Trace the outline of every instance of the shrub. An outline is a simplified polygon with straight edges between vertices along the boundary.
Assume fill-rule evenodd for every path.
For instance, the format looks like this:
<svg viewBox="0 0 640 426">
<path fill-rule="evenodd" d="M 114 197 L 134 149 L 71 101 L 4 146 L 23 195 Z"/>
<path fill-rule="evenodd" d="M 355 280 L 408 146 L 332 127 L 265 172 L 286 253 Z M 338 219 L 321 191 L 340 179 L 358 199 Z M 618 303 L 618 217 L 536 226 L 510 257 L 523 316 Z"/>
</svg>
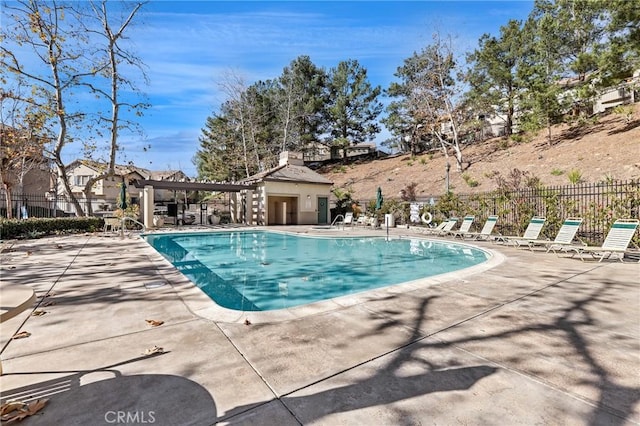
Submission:
<svg viewBox="0 0 640 426">
<path fill-rule="evenodd" d="M 100 229 L 104 226 L 104 219 L 96 217 L 89 217 L 77 218 L 66 217 L 64 218 L 31 218 L 23 220 L 17 219 L 0 219 L 0 239 L 27 238 L 35 238 L 48 235 L 53 235 L 67 233 L 73 233 L 94 232 Z"/>
<path fill-rule="evenodd" d="M 577 169 L 572 169 L 568 174 L 567 176 L 569 180 L 572 184 L 576 184 L 581 182 L 582 180 L 582 173 Z"/>
<path fill-rule="evenodd" d="M 614 113 L 623 116 L 626 125 L 630 123 L 634 113 L 634 108 L 630 105 L 619 105 L 612 109 Z"/>
<path fill-rule="evenodd" d="M 465 174 L 462 175 L 463 180 L 466 182 L 469 187 L 477 187 L 479 184 L 479 182 L 471 177 L 471 176 L 465 173 Z"/>
<path fill-rule="evenodd" d="M 558 169 L 554 169 L 551 171 L 551 175 L 555 176 L 559 176 L 565 173 L 563 172 L 565 171 Z"/>
</svg>

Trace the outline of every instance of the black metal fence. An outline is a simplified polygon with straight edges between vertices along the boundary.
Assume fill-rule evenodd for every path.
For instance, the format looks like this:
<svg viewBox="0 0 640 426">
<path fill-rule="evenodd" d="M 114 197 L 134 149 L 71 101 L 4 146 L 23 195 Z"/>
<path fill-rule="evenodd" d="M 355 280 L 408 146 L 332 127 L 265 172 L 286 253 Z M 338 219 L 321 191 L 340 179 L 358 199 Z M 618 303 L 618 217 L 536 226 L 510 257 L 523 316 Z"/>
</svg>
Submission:
<svg viewBox="0 0 640 426">
<path fill-rule="evenodd" d="M 40 218 L 61 217 L 76 216 L 76 210 L 72 202 L 65 196 L 52 196 L 48 194 L 14 194 L 11 195 L 11 209 L 12 213 L 11 217 L 15 218 L 36 217 Z M 93 215 L 98 216 L 107 216 L 112 215 L 117 206 L 117 200 L 102 200 L 91 199 Z M 3 190 L 0 194 L 0 216 L 7 218 L 7 195 Z M 78 199 L 83 211 L 87 211 L 88 203 L 87 199 Z M 133 204 L 137 204 L 137 200 L 131 200 Z"/>
<path fill-rule="evenodd" d="M 546 220 L 541 237 L 554 239 L 564 220 L 569 217 L 582 217 L 583 222 L 578 233 L 578 237 L 591 244 L 601 244 L 614 221 L 623 218 L 640 219 L 640 180 L 636 180 L 616 181 L 536 188 L 529 188 L 512 191 L 494 191 L 477 194 L 452 194 L 441 196 L 424 197 L 416 201 L 424 205 L 423 209 L 430 212 L 437 223 L 451 216 L 475 215 L 474 230 L 478 232 L 489 215 L 499 215 L 496 229 L 504 235 L 522 235 L 531 218 L 535 216 L 544 216 Z M 635 244 L 640 245 L 640 228 L 633 239 Z M 372 200 L 358 202 L 362 208 L 370 204 Z M 390 202 L 398 204 L 398 200 L 386 200 Z"/>
<path fill-rule="evenodd" d="M 578 234 L 582 239 L 595 244 L 602 243 L 611 226 L 617 218 L 640 218 L 640 180 L 630 180 L 628 181 L 612 181 L 593 184 L 582 184 L 525 189 L 514 191 L 499 191 L 477 195 L 468 195 L 460 196 L 461 203 L 466 205 L 469 212 L 474 212 L 483 220 L 490 214 L 497 214 L 503 234 L 518 235 L 522 233 L 533 216 L 546 216 L 546 223 L 542 233 L 548 238 L 554 238 L 566 217 L 582 217 L 583 223 Z"/>
</svg>

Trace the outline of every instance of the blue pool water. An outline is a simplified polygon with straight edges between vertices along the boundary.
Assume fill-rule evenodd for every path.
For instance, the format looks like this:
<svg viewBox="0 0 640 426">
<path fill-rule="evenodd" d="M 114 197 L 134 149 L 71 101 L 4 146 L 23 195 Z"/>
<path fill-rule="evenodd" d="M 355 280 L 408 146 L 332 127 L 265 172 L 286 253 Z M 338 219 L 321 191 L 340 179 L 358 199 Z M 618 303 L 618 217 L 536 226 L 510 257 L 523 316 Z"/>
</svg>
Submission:
<svg viewBox="0 0 640 426">
<path fill-rule="evenodd" d="M 489 259 L 486 252 L 465 245 L 420 239 L 403 239 L 389 240 L 379 237 L 356 238 L 350 237 L 312 237 L 265 231 L 234 231 L 190 234 L 165 234 L 147 235 L 145 240 L 219 305 L 229 309 L 247 311 L 263 311 L 287 308 L 454 271 L 481 263 Z"/>
</svg>

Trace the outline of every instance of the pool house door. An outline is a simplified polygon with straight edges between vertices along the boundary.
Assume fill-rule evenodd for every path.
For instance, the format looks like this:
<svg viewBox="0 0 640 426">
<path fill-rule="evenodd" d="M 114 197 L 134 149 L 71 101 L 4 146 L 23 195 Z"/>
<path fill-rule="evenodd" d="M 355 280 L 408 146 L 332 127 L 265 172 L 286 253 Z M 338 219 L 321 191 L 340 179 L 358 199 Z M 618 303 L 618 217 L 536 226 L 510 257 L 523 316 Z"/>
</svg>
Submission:
<svg viewBox="0 0 640 426">
<path fill-rule="evenodd" d="M 326 197 L 318 197 L 318 224 L 328 224 L 328 198 Z"/>
</svg>

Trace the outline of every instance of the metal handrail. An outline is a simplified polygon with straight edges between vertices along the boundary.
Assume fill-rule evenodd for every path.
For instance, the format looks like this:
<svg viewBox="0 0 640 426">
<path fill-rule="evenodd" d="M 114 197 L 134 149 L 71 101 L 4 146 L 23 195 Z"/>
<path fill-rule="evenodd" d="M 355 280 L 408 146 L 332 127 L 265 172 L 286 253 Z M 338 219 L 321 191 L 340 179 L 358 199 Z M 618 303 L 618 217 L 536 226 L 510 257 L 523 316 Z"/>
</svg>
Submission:
<svg viewBox="0 0 640 426">
<path fill-rule="evenodd" d="M 130 217 L 124 216 L 122 219 L 121 228 L 121 232 L 120 237 L 123 238 L 124 238 L 124 234 L 125 224 L 126 220 L 128 220 L 142 226 L 144 234 L 146 231 L 146 226 L 142 223 Z"/>
<path fill-rule="evenodd" d="M 344 229 L 344 219 L 345 221 L 344 215 L 340 214 L 336 216 L 336 217 L 333 221 L 331 225 L 332 228 L 338 220 L 340 218 L 342 218 L 342 222 L 341 220 L 342 225 L 342 229 Z"/>
</svg>

